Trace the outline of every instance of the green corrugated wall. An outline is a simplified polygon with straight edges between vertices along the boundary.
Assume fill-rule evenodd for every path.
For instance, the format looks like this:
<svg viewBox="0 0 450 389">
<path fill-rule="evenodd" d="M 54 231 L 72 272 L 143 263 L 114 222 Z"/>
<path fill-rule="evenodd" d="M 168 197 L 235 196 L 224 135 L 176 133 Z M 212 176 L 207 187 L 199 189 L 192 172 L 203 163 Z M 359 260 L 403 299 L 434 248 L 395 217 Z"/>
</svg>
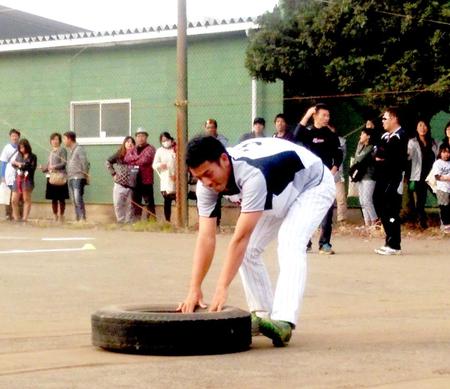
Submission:
<svg viewBox="0 0 450 389">
<path fill-rule="evenodd" d="M 149 142 L 158 147 L 159 133 L 165 129 L 175 135 L 176 53 L 175 41 L 171 42 L 98 48 L 42 50 L 7 54 L 0 52 L 0 128 L 2 145 L 8 141 L 8 130 L 13 127 L 21 129 L 24 137 L 28 138 L 41 163 L 45 162 L 49 148 L 48 136 L 55 131 L 63 133 L 70 128 L 70 101 L 97 100 L 127 98 L 131 99 L 131 123 L 132 133 L 138 125 L 145 127 L 150 134 Z M 251 80 L 244 66 L 245 51 L 247 40 L 244 33 L 232 33 L 225 36 L 213 36 L 190 40 L 188 54 L 189 126 L 190 135 L 201 131 L 203 121 L 211 117 L 218 120 L 220 132 L 229 138 L 231 143 L 236 143 L 241 134 L 250 130 L 251 112 Z M 91 165 L 92 185 L 86 190 L 86 201 L 93 203 L 111 203 L 112 182 L 104 167 L 105 159 L 117 149 L 117 145 L 86 146 Z M 270 133 L 273 116 L 282 110 L 282 83 L 268 84 L 258 83 L 258 114 L 267 118 Z M 36 176 L 36 187 L 33 197 L 34 201 L 44 201 L 45 177 L 38 172 Z M 158 194 L 159 183 L 155 182 L 155 193 Z M 157 194 L 157 202 L 161 204 L 161 197 Z"/>
</svg>

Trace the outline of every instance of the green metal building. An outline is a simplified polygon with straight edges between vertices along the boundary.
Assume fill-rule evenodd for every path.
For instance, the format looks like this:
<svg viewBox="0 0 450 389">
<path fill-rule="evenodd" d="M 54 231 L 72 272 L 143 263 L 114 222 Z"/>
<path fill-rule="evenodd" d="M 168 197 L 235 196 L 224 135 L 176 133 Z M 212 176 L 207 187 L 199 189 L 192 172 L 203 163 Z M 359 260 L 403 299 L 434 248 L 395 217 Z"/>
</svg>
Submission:
<svg viewBox="0 0 450 389">
<path fill-rule="evenodd" d="M 0 126 L 2 143 L 7 144 L 9 128 L 19 128 L 31 144 L 38 157 L 38 163 L 45 163 L 49 150 L 49 135 L 56 131 L 62 133 L 70 129 L 76 131 L 80 143 L 85 145 L 91 164 L 92 183 L 85 196 L 87 202 L 93 204 L 108 204 L 112 202 L 112 180 L 105 168 L 105 159 L 115 152 L 125 135 L 134 134 L 137 127 L 142 126 L 150 133 L 149 142 L 159 148 L 159 132 L 167 130 L 175 136 L 176 54 L 176 25 L 154 28 L 100 33 L 86 32 L 58 35 L 0 40 Z M 250 18 L 192 25 L 188 26 L 188 119 L 190 136 L 200 132 L 206 118 L 215 118 L 219 125 L 219 131 L 235 144 L 242 133 L 250 131 L 252 115 L 264 116 L 269 124 L 283 106 L 283 83 L 268 84 L 252 81 L 244 65 L 248 30 L 257 27 Z M 44 202 L 45 176 L 37 172 L 33 202 Z M 156 180 L 155 191 L 157 203 L 161 203 Z"/>
</svg>

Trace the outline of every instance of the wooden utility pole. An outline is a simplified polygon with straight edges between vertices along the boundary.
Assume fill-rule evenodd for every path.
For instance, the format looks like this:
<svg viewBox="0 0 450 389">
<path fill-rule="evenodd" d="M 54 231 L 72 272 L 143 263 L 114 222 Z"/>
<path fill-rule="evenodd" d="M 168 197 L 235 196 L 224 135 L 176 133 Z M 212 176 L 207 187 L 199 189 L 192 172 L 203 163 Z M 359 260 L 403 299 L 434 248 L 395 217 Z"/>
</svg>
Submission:
<svg viewBox="0 0 450 389">
<path fill-rule="evenodd" d="M 176 198 L 178 227 L 187 227 L 188 225 L 187 170 L 185 160 L 185 153 L 187 141 L 187 116 L 188 112 L 187 99 L 187 31 L 186 8 L 186 0 L 178 0 L 177 48 L 177 84 L 176 103 L 177 149 L 177 177 Z"/>
</svg>

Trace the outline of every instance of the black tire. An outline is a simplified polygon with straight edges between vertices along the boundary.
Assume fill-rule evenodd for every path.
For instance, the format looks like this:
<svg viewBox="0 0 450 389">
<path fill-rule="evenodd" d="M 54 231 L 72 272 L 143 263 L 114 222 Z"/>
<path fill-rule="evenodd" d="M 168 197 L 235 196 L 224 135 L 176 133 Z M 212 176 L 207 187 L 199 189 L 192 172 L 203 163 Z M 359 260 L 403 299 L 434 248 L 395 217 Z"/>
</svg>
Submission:
<svg viewBox="0 0 450 389">
<path fill-rule="evenodd" d="M 211 313 L 199 308 L 195 313 L 187 314 L 176 312 L 176 306 L 160 305 L 142 305 L 130 305 L 112 306 L 101 309 L 91 315 L 92 333 L 92 342 L 94 346 L 113 351 L 138 354 L 174 355 L 220 354 L 244 351 L 249 349 L 251 342 L 251 319 L 249 313 L 236 308 L 227 306 L 220 312 Z"/>
</svg>

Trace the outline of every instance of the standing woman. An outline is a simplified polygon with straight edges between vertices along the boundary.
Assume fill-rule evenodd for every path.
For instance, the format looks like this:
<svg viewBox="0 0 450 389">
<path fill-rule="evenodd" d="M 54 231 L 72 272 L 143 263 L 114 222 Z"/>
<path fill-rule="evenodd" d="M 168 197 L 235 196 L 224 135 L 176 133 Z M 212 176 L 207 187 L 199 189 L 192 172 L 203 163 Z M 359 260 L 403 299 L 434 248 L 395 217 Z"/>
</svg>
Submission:
<svg viewBox="0 0 450 389">
<path fill-rule="evenodd" d="M 373 194 L 375 186 L 373 153 L 374 149 L 373 143 L 374 133 L 374 128 L 367 127 L 362 130 L 355 154 L 354 160 L 354 164 L 350 169 L 350 173 L 354 181 L 358 182 L 358 186 L 359 198 L 365 224 L 366 228 L 378 223 L 378 219 L 373 202 Z"/>
<path fill-rule="evenodd" d="M 420 227 L 424 229 L 428 227 L 427 218 L 425 207 L 428 189 L 431 190 L 425 180 L 431 169 L 436 158 L 438 148 L 437 144 L 431 136 L 429 124 L 423 120 L 419 120 L 417 124 L 415 137 L 409 140 L 408 145 L 408 157 L 411 162 L 411 173 L 408 188 L 411 207 L 415 214 L 418 216 Z"/>
<path fill-rule="evenodd" d="M 166 222 L 170 222 L 172 201 L 175 200 L 176 195 L 175 172 L 176 161 L 175 148 L 175 144 L 174 140 L 168 132 L 162 132 L 160 135 L 160 141 L 161 147 L 157 149 L 152 167 L 159 174 L 160 180 L 160 190 L 164 200 L 164 213 Z"/>
<path fill-rule="evenodd" d="M 446 125 L 444 129 L 444 137 L 440 145 L 442 144 L 449 145 L 450 147 L 450 120 Z"/>
<path fill-rule="evenodd" d="M 52 210 L 55 220 L 63 223 L 66 203 L 66 199 L 69 199 L 66 168 L 67 156 L 67 151 L 61 146 L 62 142 L 62 136 L 58 133 L 54 133 L 50 135 L 50 144 L 52 148 L 48 158 L 48 164 L 42 166 L 42 171 L 47 174 L 47 180 L 45 198 L 52 201 Z"/>
<path fill-rule="evenodd" d="M 114 181 L 113 192 L 113 201 L 116 218 L 118 223 L 130 223 L 134 221 L 133 212 L 132 199 L 134 183 L 131 181 L 132 170 L 130 166 L 123 161 L 127 152 L 135 147 L 135 140 L 130 136 L 126 136 L 121 146 L 117 152 L 107 159 L 106 163 L 106 167 L 112 176 Z"/>
<path fill-rule="evenodd" d="M 18 144 L 18 154 L 16 158 L 12 163 L 12 165 L 16 170 L 16 176 L 12 190 L 12 204 L 13 218 L 16 222 L 20 220 L 19 203 L 20 199 L 23 198 L 23 216 L 22 221 L 27 222 L 31 208 L 32 196 L 32 192 L 34 188 L 34 174 L 36 169 L 37 159 L 36 155 L 32 153 L 32 149 L 27 139 L 21 139 Z"/>
</svg>

